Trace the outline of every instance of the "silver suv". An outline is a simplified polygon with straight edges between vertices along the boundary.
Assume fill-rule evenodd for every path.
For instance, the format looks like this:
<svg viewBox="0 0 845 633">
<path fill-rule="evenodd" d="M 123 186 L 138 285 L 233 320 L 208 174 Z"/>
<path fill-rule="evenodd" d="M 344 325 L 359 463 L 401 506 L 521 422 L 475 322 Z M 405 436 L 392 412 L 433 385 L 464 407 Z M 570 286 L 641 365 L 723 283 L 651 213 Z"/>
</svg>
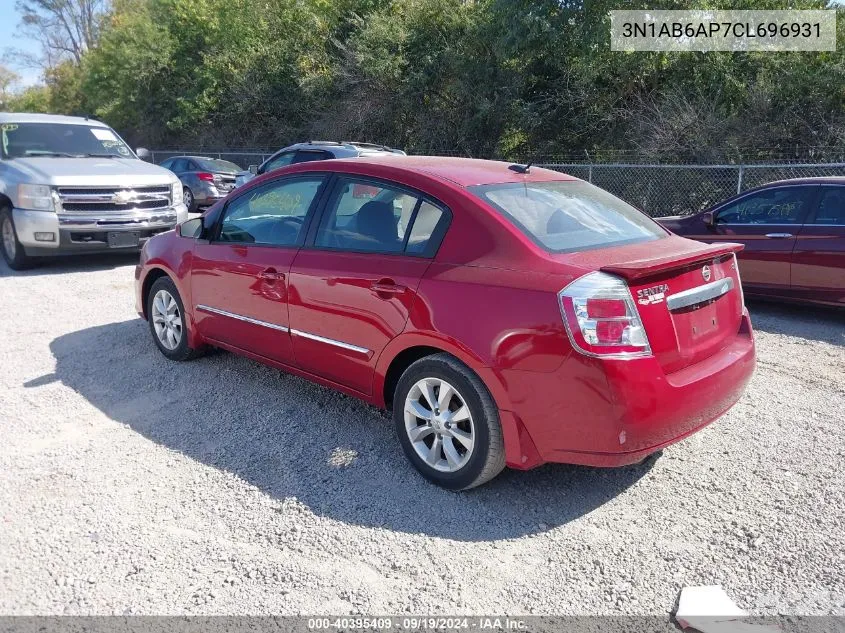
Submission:
<svg viewBox="0 0 845 633">
<path fill-rule="evenodd" d="M 404 151 L 377 144 L 346 141 L 342 142 L 326 141 L 311 141 L 292 145 L 279 150 L 259 166 L 250 165 L 249 170 L 236 174 L 236 187 L 241 186 L 256 176 L 292 164 L 321 160 L 348 158 L 363 156 L 375 156 L 388 154 L 405 155 Z"/>
<path fill-rule="evenodd" d="M 9 266 L 16 270 L 28 268 L 39 256 L 138 249 L 153 235 L 168 230 L 189 217 L 183 199 L 181 182 L 170 171 L 143 161 L 147 150 L 139 149 L 136 155 L 109 126 L 93 119 L 35 114 L 0 113 L 0 252 Z"/>
</svg>

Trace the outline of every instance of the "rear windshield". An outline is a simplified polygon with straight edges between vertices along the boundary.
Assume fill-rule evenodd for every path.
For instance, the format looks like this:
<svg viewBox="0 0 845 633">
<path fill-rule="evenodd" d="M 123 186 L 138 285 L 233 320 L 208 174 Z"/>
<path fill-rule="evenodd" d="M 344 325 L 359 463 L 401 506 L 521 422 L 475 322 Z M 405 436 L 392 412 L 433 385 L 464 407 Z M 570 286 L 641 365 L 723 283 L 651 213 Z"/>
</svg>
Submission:
<svg viewBox="0 0 845 633">
<path fill-rule="evenodd" d="M 668 235 L 657 223 L 633 207 L 604 190 L 582 181 L 510 183 L 473 186 L 468 189 L 507 218 L 536 243 L 551 252 L 567 252 L 614 246 L 658 239 Z"/>
<path fill-rule="evenodd" d="M 196 163 L 200 166 L 200 169 L 217 172 L 236 172 L 241 171 L 241 167 L 232 162 L 218 159 L 194 159 Z"/>
</svg>

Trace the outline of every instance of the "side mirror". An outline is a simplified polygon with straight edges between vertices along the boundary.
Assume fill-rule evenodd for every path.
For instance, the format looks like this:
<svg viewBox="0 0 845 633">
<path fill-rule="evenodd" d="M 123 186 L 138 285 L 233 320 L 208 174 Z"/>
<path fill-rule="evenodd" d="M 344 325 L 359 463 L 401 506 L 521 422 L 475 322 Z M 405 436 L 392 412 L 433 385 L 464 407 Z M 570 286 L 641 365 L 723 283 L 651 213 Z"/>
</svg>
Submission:
<svg viewBox="0 0 845 633">
<path fill-rule="evenodd" d="M 203 217 L 199 217 L 188 220 L 179 225 L 179 233 L 181 237 L 194 239 L 198 238 L 202 235 L 204 227 Z"/>
<path fill-rule="evenodd" d="M 250 164 L 252 165 L 249 165 L 248 170 L 252 175 L 257 175 L 258 169 L 258 165 L 254 164 Z"/>
<path fill-rule="evenodd" d="M 151 152 L 147 149 L 142 147 L 136 148 L 136 154 L 139 159 L 146 161 L 150 161 L 152 157 Z"/>
<path fill-rule="evenodd" d="M 702 219 L 704 223 L 707 227 L 713 227 L 715 224 L 715 218 L 713 212 L 707 212 L 702 215 Z"/>
</svg>

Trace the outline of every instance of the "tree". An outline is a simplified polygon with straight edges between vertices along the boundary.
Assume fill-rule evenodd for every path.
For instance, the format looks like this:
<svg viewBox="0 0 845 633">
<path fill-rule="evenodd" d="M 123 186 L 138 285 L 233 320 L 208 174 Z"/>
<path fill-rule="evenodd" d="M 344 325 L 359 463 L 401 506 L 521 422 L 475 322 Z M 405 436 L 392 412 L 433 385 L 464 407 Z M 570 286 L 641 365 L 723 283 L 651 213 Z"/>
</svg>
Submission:
<svg viewBox="0 0 845 633">
<path fill-rule="evenodd" d="M 108 8 L 107 0 L 19 0 L 16 5 L 16 9 L 22 16 L 23 27 L 30 35 L 42 43 L 43 57 L 40 61 L 43 68 L 50 68 L 68 59 L 79 65 L 85 52 L 95 46 L 99 37 L 101 21 Z"/>
<path fill-rule="evenodd" d="M 12 95 L 12 88 L 20 81 L 20 77 L 18 74 L 4 66 L 0 65 L 0 109 L 5 109 L 9 100 Z"/>
</svg>

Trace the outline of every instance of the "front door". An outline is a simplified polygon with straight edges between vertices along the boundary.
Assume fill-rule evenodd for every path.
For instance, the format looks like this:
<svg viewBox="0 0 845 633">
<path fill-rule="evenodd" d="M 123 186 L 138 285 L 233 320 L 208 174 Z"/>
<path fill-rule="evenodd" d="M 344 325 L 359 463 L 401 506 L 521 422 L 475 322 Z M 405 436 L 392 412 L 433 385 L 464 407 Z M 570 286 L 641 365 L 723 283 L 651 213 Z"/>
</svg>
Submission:
<svg viewBox="0 0 845 633">
<path fill-rule="evenodd" d="M 835 304 L 845 305 L 845 186 L 830 186 L 822 189 L 816 211 L 809 217 L 800 232 L 793 252 L 792 269 L 792 293 L 799 298 Z"/>
<path fill-rule="evenodd" d="M 209 241 L 198 241 L 194 248 L 191 273 L 191 292 L 198 329 L 203 337 L 276 361 L 293 365 L 293 355 L 288 324 L 288 272 L 307 231 L 307 223 L 314 209 L 324 177 L 317 175 L 279 179 L 245 192 L 228 203 L 218 224 L 212 228 Z"/>
<path fill-rule="evenodd" d="M 449 215 L 435 202 L 397 186 L 344 176 L 338 178 L 318 226 L 313 232 L 313 246 L 303 248 L 297 255 L 290 273 L 290 312 L 292 339 L 297 365 L 303 369 L 366 394 L 370 394 L 375 363 L 384 347 L 404 329 L 421 278 L 429 265 Z"/>
<path fill-rule="evenodd" d="M 766 189 L 747 195 L 716 210 L 714 214 L 714 224 L 705 235 L 691 237 L 713 243 L 726 241 L 743 243 L 746 247 L 738 255 L 742 284 L 751 292 L 755 291 L 788 295 L 791 283 L 790 264 L 797 237 L 812 201 L 816 188 L 811 186 L 791 186 Z"/>
</svg>

